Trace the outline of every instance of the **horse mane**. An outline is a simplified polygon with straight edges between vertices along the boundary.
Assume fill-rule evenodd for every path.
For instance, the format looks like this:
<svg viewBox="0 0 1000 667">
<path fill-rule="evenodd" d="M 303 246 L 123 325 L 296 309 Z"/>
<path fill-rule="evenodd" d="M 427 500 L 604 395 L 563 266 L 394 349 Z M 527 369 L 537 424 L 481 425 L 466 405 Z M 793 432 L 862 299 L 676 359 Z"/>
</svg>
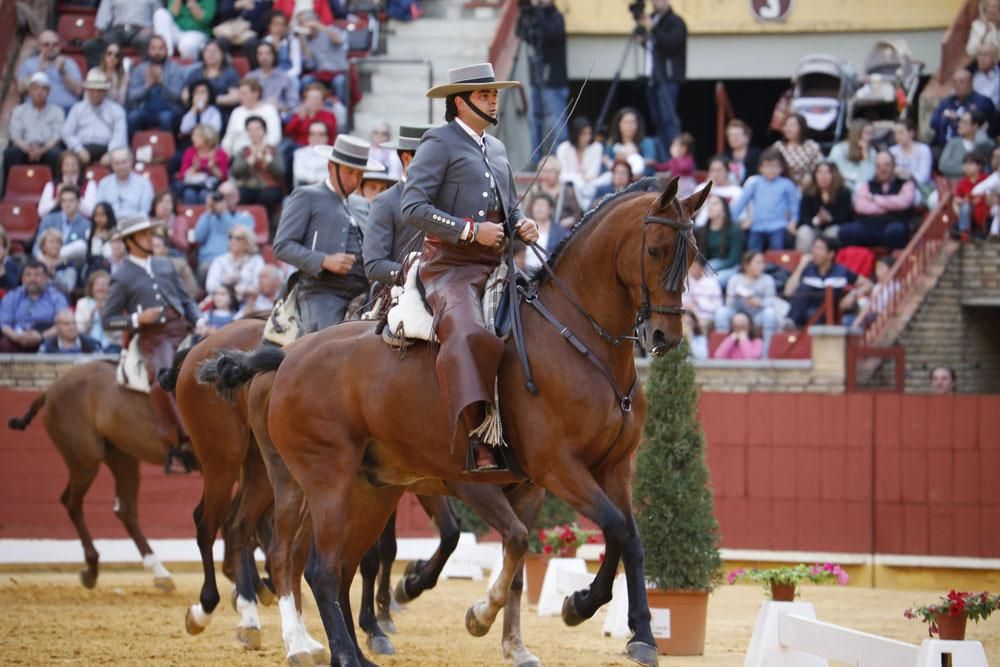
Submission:
<svg viewBox="0 0 1000 667">
<path fill-rule="evenodd" d="M 657 176 L 643 178 L 634 182 L 617 192 L 607 194 L 590 207 L 571 229 L 567 235 L 559 244 L 551 254 L 548 261 L 554 267 L 564 248 L 571 243 L 581 230 L 588 227 L 589 223 L 613 203 L 623 200 L 634 194 L 643 194 L 651 192 L 659 192 L 663 186 L 662 180 Z M 548 274 L 544 271 L 539 271 L 535 279 L 539 284 L 545 281 Z"/>
</svg>

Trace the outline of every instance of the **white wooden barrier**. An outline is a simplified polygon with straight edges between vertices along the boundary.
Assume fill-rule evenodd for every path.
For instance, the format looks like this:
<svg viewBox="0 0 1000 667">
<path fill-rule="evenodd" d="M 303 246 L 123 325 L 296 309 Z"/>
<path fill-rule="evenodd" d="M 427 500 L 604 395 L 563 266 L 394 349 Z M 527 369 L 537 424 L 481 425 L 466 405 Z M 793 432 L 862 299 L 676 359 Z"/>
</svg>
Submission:
<svg viewBox="0 0 1000 667">
<path fill-rule="evenodd" d="M 538 613 L 540 617 L 561 615 L 564 598 L 572 592 L 588 587 L 593 580 L 594 574 L 588 572 L 585 561 L 581 558 L 554 558 L 549 561 L 543 581 L 538 607 Z"/>
<path fill-rule="evenodd" d="M 761 607 L 743 667 L 826 667 L 829 659 L 861 667 L 942 667 L 942 655 L 951 654 L 951 667 L 988 667 L 981 643 L 973 641 L 958 642 L 927 639 L 919 646 L 819 621 L 811 604 L 800 602 L 783 602 L 765 601 Z"/>
</svg>

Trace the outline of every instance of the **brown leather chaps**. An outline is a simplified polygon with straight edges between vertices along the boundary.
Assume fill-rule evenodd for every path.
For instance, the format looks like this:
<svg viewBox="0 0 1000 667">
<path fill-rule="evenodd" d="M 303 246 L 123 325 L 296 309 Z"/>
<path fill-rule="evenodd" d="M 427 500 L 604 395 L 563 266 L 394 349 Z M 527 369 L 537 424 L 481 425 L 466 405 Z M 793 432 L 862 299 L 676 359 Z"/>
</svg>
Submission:
<svg viewBox="0 0 1000 667">
<path fill-rule="evenodd" d="M 189 323 L 172 309 L 168 307 L 166 323 L 143 327 L 139 333 L 139 346 L 150 384 L 150 401 L 156 421 L 157 432 L 167 449 L 178 446 L 186 437 L 174 396 L 160 387 L 156 377 L 157 370 L 170 366 L 178 346 L 187 334 L 190 327 Z"/>
</svg>

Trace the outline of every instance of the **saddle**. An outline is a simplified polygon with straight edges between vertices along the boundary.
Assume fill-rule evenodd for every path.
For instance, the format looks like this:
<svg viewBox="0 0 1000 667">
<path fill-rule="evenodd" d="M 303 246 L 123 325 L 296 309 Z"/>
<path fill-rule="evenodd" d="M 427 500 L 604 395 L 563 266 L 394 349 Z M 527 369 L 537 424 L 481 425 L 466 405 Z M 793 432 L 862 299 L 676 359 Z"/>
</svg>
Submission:
<svg viewBox="0 0 1000 667">
<path fill-rule="evenodd" d="M 385 325 L 382 329 L 382 339 L 391 347 L 403 347 L 413 341 L 439 342 L 434 331 L 434 317 L 426 301 L 424 289 L 419 277 L 419 253 L 412 253 L 404 264 L 404 281 L 391 288 L 388 309 L 385 315 Z M 482 298 L 483 318 L 487 329 L 504 339 L 510 335 L 509 300 L 506 284 L 508 271 L 506 264 L 501 263 L 493 272 L 487 282 Z M 377 305 L 371 312 L 375 313 L 380 310 Z"/>
</svg>

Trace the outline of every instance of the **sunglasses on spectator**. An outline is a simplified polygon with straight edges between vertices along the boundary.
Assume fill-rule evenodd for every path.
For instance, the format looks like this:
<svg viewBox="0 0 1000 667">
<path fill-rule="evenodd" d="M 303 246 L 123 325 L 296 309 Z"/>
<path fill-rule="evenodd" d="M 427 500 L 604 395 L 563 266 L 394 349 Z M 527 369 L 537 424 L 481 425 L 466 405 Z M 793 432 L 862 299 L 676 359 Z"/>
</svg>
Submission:
<svg viewBox="0 0 1000 667">
<path fill-rule="evenodd" d="M 105 52 L 105 55 L 108 55 L 118 57 L 122 54 L 119 50 L 109 50 Z"/>
</svg>

